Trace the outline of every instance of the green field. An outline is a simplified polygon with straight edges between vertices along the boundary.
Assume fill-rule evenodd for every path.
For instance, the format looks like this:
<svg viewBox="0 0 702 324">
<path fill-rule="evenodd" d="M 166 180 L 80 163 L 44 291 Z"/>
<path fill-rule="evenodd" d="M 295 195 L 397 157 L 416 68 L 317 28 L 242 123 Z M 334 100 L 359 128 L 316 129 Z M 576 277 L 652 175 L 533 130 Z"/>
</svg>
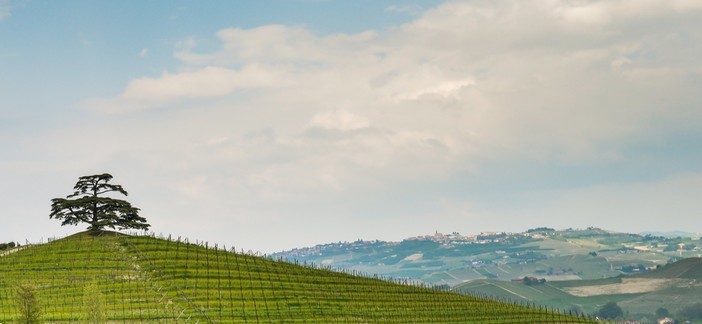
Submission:
<svg viewBox="0 0 702 324">
<path fill-rule="evenodd" d="M 501 323 L 548 322 L 571 323 L 588 321 L 544 308 L 534 308 L 415 286 L 398 284 L 371 277 L 348 274 L 233 252 L 223 247 L 189 243 L 182 240 L 107 233 L 97 236 L 82 233 L 49 243 L 23 247 L 0 256 L 0 322 L 18 321 L 19 316 L 16 300 L 17 286 L 28 283 L 36 288 L 45 322 L 75 322 L 84 320 L 89 305 L 102 309 L 110 322 L 306 323 L 461 323 L 480 322 Z"/>
<path fill-rule="evenodd" d="M 522 302 L 529 302 L 550 307 L 567 310 L 575 309 L 587 313 L 593 313 L 601 306 L 610 301 L 620 302 L 635 296 L 633 295 L 602 295 L 586 297 L 573 296 L 558 286 L 559 282 L 532 285 L 494 280 L 476 280 L 459 286 L 455 288 L 457 291 L 477 293 L 483 294 L 505 300 L 516 300 Z M 582 281 L 568 281 L 573 284 L 582 283 Z"/>
</svg>

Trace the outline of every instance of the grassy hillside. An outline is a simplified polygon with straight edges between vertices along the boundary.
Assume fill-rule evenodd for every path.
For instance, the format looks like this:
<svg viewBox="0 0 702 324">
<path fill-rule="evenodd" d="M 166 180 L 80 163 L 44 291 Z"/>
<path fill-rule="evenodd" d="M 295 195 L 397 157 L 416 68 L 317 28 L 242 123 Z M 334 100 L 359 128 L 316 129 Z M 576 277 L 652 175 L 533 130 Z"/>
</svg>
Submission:
<svg viewBox="0 0 702 324">
<path fill-rule="evenodd" d="M 477 280 L 454 287 L 458 291 L 472 293 L 483 294 L 504 300 L 514 300 L 522 302 L 532 302 L 538 304 L 561 309 L 575 309 L 589 313 L 593 313 L 600 307 L 606 303 L 611 301 L 618 302 L 630 299 L 639 295 L 629 294 L 596 295 L 584 297 L 575 296 L 567 292 L 560 284 L 571 285 L 575 285 L 579 283 L 586 285 L 589 282 L 596 285 L 600 280 L 595 280 L 589 281 L 581 280 L 557 282 L 547 282 L 543 284 L 526 285 L 522 283 L 511 282 L 495 280 Z M 617 278 L 601 280 L 603 283 L 607 283 Z"/>
<path fill-rule="evenodd" d="M 544 309 L 535 309 L 419 287 L 400 285 L 377 279 L 311 268 L 233 252 L 221 248 L 142 236 L 129 236 L 111 233 L 95 236 L 83 233 L 45 244 L 26 247 L 0 257 L 0 322 L 17 321 L 16 292 L 19 284 L 26 283 L 36 287 L 43 312 L 43 320 L 50 322 L 73 322 L 81 320 L 89 310 L 87 305 L 103 309 L 109 322 L 178 322 L 263 323 L 274 322 L 297 323 L 457 323 L 479 322 L 504 323 L 531 322 L 580 322 L 586 320 L 569 317 Z"/>
<path fill-rule="evenodd" d="M 655 270 L 643 273 L 635 276 L 639 278 L 657 278 L 680 279 L 689 279 L 702 280 L 702 258 L 697 257 L 693 257 L 678 261 Z"/>
</svg>

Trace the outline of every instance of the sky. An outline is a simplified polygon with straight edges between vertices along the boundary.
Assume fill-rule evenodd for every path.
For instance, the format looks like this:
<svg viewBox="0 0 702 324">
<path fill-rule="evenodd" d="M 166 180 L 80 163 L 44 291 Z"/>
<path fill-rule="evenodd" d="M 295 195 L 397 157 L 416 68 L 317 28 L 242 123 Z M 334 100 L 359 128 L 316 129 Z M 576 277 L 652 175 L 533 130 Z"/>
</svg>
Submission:
<svg viewBox="0 0 702 324">
<path fill-rule="evenodd" d="M 0 241 L 36 242 L 84 230 L 87 225 L 61 227 L 59 221 L 48 218 L 52 198 L 68 196 L 79 176 L 108 172 L 130 193 L 127 198 L 151 224 L 153 233 L 186 237 L 245 250 L 271 252 L 336 241 L 395 240 L 438 232 L 523 231 L 533 227 L 582 228 L 592 226 L 623 232 L 683 230 L 702 233 L 702 2 L 695 0 L 557 0 L 395 1 L 388 0 L 176 1 L 0 0 Z"/>
</svg>

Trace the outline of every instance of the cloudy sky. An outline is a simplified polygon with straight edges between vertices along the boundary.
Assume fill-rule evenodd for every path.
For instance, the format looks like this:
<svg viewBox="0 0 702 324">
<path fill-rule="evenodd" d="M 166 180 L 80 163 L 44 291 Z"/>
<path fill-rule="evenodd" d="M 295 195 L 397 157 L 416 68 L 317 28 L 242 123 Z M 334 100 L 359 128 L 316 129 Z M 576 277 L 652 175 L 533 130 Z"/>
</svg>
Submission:
<svg viewBox="0 0 702 324">
<path fill-rule="evenodd" d="M 272 1 L 82 1 L 0 0 L 0 241 L 33 241 L 83 230 L 86 226 L 64 227 L 48 217 L 51 198 L 67 196 L 79 176 L 109 171 L 130 193 L 128 199 L 141 209 L 155 231 L 266 252 L 329 242 L 362 239 L 394 240 L 435 232 L 522 231 L 532 227 L 579 228 L 594 226 L 618 231 L 671 230 L 702 232 L 702 2 L 694 0 L 393 1 L 389 0 L 337 1 L 311 0 Z"/>
</svg>

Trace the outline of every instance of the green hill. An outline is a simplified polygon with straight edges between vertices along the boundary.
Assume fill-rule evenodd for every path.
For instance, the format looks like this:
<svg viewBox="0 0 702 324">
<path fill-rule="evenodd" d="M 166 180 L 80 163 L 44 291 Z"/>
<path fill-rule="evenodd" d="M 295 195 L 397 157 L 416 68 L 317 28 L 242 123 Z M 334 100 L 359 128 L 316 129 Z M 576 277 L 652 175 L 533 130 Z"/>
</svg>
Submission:
<svg viewBox="0 0 702 324">
<path fill-rule="evenodd" d="M 595 295 L 584 297 L 575 296 L 567 292 L 562 285 L 582 287 L 591 284 L 608 284 L 616 281 L 617 277 L 598 280 L 581 280 L 554 282 L 548 282 L 541 284 L 528 285 L 518 282 L 512 282 L 496 280 L 477 280 L 469 282 L 456 286 L 454 290 L 467 293 L 480 294 L 503 300 L 510 300 L 522 302 L 534 303 L 560 309 L 575 310 L 579 312 L 593 313 L 601 306 L 610 301 L 619 302 L 633 297 L 637 295 L 608 294 L 610 295 Z"/>
<path fill-rule="evenodd" d="M 633 277 L 644 278 L 653 278 L 676 279 L 689 279 L 702 280 L 702 258 L 696 257 L 692 257 L 675 262 L 651 271 L 633 276 Z"/>
<path fill-rule="evenodd" d="M 522 301 L 537 302 L 562 300 L 571 296 L 563 291 L 553 286 L 549 283 L 530 285 L 505 281 L 491 280 L 482 279 L 469 282 L 458 286 L 455 289 L 468 292 L 473 291 L 479 291 L 485 294 L 498 297 L 502 299 L 517 300 Z M 566 309 L 567 304 L 559 306 Z"/>
<path fill-rule="evenodd" d="M 108 322 L 157 322 L 286 323 L 458 323 L 481 322 L 501 323 L 536 322 L 583 322 L 587 320 L 565 316 L 546 309 L 530 308 L 421 287 L 397 284 L 378 279 L 313 268 L 229 251 L 221 247 L 143 236 L 134 236 L 112 233 L 96 236 L 81 233 L 45 244 L 23 247 L 0 256 L 0 322 L 18 321 L 19 315 L 16 305 L 17 286 L 26 283 L 36 288 L 45 322 L 76 322 L 84 319 L 84 314 L 97 308 L 106 314 Z"/>
</svg>

